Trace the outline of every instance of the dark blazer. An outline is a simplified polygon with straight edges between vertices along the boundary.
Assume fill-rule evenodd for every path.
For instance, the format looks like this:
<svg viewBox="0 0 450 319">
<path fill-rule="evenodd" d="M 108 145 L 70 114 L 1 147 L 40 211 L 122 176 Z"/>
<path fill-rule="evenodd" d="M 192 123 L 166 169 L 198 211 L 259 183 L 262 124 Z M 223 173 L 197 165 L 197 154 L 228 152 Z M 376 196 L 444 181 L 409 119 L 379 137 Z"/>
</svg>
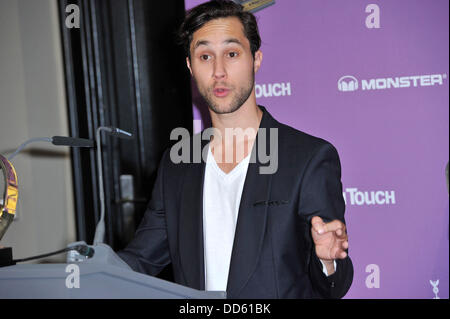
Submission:
<svg viewBox="0 0 450 319">
<path fill-rule="evenodd" d="M 278 128 L 278 168 L 275 174 L 259 174 L 259 168 L 269 163 L 262 164 L 259 158 L 250 161 L 241 198 L 230 264 L 227 288 L 227 298 L 342 298 L 349 290 L 353 277 L 353 266 L 350 257 L 337 261 L 337 271 L 328 278 L 322 271 L 322 265 L 316 255 L 310 231 L 310 219 L 317 214 L 326 221 L 338 219 L 345 223 L 344 216 L 345 206 L 342 193 L 340 161 L 336 149 L 327 141 L 306 134 L 276 121 L 263 106 L 259 106 L 263 112 L 260 128 L 267 128 L 266 153 L 270 150 L 270 128 Z M 134 238 L 126 248 L 118 253 L 134 270 L 151 275 L 157 275 L 167 264 L 172 263 L 175 282 L 196 289 L 205 290 L 203 234 L 203 186 L 205 162 L 174 164 L 170 159 L 170 149 L 166 149 L 162 158 L 148 208 Z M 252 156 L 256 155 L 263 142 L 257 138 L 252 151 Z M 190 146 L 201 135 L 197 134 L 189 139 Z M 202 149 L 210 141 L 201 141 Z"/>
</svg>

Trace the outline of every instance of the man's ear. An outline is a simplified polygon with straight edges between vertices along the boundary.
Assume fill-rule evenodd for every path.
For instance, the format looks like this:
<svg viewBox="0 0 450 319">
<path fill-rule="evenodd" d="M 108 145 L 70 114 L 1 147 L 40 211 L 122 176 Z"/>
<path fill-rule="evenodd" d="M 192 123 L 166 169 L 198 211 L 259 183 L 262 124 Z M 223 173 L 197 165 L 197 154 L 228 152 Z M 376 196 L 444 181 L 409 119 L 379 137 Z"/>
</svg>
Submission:
<svg viewBox="0 0 450 319">
<path fill-rule="evenodd" d="M 254 72 L 256 73 L 259 69 L 261 65 L 263 57 L 263 55 L 261 51 L 259 50 L 255 52 L 254 65 Z"/>
<path fill-rule="evenodd" d="M 189 57 L 186 57 L 186 63 L 189 70 L 192 76 L 192 71 L 190 63 L 190 61 Z"/>
</svg>

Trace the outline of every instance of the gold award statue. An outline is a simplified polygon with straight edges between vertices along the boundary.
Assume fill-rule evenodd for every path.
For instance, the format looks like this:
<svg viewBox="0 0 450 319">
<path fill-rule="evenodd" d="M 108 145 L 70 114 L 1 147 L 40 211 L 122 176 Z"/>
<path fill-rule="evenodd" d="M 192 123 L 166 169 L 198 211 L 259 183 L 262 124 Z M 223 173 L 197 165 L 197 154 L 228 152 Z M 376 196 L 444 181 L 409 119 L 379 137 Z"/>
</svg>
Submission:
<svg viewBox="0 0 450 319">
<path fill-rule="evenodd" d="M 4 179 L 4 189 L 3 196 L 0 200 L 0 241 L 5 234 L 7 229 L 14 219 L 18 197 L 18 188 L 17 177 L 16 172 L 12 164 L 4 157 L 0 154 L 0 169 L 2 170 Z"/>
</svg>

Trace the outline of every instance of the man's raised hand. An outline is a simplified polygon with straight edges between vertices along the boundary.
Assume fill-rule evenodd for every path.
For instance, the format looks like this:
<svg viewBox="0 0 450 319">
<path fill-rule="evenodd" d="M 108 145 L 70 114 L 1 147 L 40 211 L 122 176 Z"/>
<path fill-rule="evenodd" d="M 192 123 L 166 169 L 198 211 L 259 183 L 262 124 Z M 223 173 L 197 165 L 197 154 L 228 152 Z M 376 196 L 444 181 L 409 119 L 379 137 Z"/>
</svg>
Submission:
<svg viewBox="0 0 450 319">
<path fill-rule="evenodd" d="M 319 216 L 314 216 L 311 220 L 311 232 L 315 247 L 317 257 L 324 261 L 331 261 L 337 259 L 343 259 L 347 257 L 346 249 L 348 249 L 348 238 L 345 224 L 338 220 L 334 220 L 326 224 Z"/>
</svg>

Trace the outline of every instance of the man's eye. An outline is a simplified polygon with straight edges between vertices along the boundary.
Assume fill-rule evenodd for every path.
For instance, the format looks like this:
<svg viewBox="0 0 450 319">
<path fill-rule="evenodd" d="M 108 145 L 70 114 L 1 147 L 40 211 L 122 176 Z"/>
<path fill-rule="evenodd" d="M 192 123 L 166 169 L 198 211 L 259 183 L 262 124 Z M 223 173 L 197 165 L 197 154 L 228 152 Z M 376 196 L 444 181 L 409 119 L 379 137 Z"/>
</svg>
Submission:
<svg viewBox="0 0 450 319">
<path fill-rule="evenodd" d="M 231 52 L 227 55 L 229 55 L 229 57 L 233 58 L 238 56 L 238 53 L 236 52 Z"/>
<path fill-rule="evenodd" d="M 210 56 L 208 55 L 202 55 L 201 54 L 200 59 L 206 61 L 210 59 Z"/>
</svg>

